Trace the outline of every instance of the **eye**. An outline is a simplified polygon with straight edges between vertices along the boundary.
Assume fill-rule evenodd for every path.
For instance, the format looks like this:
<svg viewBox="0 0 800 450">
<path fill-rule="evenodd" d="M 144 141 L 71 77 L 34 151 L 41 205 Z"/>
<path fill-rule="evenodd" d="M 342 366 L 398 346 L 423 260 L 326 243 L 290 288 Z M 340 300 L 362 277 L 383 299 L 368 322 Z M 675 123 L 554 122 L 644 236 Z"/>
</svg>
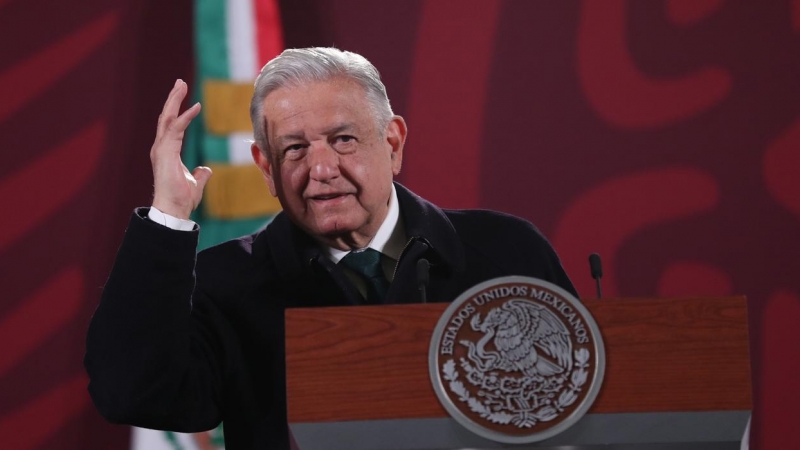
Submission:
<svg viewBox="0 0 800 450">
<path fill-rule="evenodd" d="M 354 151 L 357 140 L 354 136 L 350 135 L 337 135 L 333 137 L 331 145 L 337 152 L 342 153 L 348 153 Z"/>
<path fill-rule="evenodd" d="M 348 135 L 340 135 L 335 137 L 335 142 L 340 143 L 348 143 L 353 142 L 357 139 L 355 137 Z"/>
<path fill-rule="evenodd" d="M 307 146 L 306 144 L 299 143 L 293 144 L 285 147 L 282 153 L 283 157 L 287 159 L 295 159 L 299 158 L 303 151 Z"/>
</svg>

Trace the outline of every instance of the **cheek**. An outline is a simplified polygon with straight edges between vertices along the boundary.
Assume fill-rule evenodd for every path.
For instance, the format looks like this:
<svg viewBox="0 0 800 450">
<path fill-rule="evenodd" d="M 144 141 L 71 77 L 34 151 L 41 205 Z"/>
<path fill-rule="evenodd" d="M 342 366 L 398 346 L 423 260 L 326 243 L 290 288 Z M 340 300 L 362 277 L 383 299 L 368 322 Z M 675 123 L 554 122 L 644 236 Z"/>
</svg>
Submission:
<svg viewBox="0 0 800 450">
<path fill-rule="evenodd" d="M 286 196 L 297 197 L 301 196 L 307 179 L 307 174 L 299 167 L 295 167 L 291 165 L 287 165 L 281 168 L 281 186 Z"/>
<path fill-rule="evenodd" d="M 390 161 L 388 159 L 376 154 L 362 153 L 353 157 L 348 163 L 348 171 L 357 182 L 363 186 L 368 185 L 374 189 L 376 184 L 385 183 L 387 177 L 391 177 Z M 369 152 L 377 152 L 379 149 L 370 149 Z"/>
</svg>

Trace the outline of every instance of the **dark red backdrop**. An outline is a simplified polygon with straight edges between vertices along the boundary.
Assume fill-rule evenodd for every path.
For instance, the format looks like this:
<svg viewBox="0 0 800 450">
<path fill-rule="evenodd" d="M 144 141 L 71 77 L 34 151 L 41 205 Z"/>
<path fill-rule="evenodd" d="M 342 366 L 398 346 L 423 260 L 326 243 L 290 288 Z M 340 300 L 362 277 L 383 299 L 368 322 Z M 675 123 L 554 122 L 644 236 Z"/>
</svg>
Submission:
<svg viewBox="0 0 800 450">
<path fill-rule="evenodd" d="M 592 296 L 585 255 L 594 250 L 604 255 L 606 295 L 746 294 L 750 298 L 757 441 L 764 448 L 800 448 L 800 437 L 794 432 L 800 395 L 793 376 L 800 372 L 797 325 L 800 321 L 800 123 L 800 0 L 766 2 L 709 0 L 548 2 L 499 0 L 469 1 L 281 0 L 287 46 L 334 45 L 365 54 L 382 72 L 396 111 L 408 119 L 410 133 L 402 182 L 443 206 L 492 208 L 517 214 L 535 222 L 554 243 L 580 292 Z M 118 0 L 0 0 L 0 209 L 0 279 L 4 280 L 0 309 L 0 440 L 6 449 L 124 449 L 128 428 L 106 425 L 89 405 L 81 363 L 84 333 L 131 209 L 149 202 L 151 179 L 147 154 L 160 107 L 175 78 L 192 79 L 192 1 Z"/>
</svg>

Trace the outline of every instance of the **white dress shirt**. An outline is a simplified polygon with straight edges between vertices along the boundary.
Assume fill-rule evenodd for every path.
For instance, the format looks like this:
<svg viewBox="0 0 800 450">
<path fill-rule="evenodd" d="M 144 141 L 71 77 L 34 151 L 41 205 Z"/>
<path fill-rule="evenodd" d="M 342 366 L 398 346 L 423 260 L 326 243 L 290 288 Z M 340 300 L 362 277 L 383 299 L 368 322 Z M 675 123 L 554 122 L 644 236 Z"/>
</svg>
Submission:
<svg viewBox="0 0 800 450">
<path fill-rule="evenodd" d="M 155 222 L 175 230 L 186 231 L 191 231 L 195 229 L 196 223 L 190 220 L 180 219 L 162 212 L 153 206 L 151 206 L 148 213 L 148 218 Z"/>
</svg>

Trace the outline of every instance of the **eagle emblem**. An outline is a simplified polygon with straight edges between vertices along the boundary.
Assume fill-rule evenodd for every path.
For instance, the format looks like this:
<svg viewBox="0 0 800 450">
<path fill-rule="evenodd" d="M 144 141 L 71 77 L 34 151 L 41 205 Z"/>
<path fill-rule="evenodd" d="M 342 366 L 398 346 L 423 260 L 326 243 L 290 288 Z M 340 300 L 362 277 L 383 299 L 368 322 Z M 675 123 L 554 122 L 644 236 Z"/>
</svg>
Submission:
<svg viewBox="0 0 800 450">
<path fill-rule="evenodd" d="M 473 330 L 478 331 L 484 334 L 477 343 L 462 341 L 461 343 L 469 348 L 469 358 L 481 372 L 500 370 L 507 372 L 519 372 L 528 377 L 547 377 L 569 371 L 572 366 L 572 346 L 568 330 L 556 316 L 544 307 L 528 300 L 516 299 L 505 303 L 500 307 L 491 309 L 484 319 L 480 319 L 480 313 L 473 316 L 470 323 Z M 486 350 L 486 344 L 492 343 L 495 350 Z M 540 352 L 552 359 L 540 357 Z"/>
<path fill-rule="evenodd" d="M 539 441 L 562 431 L 578 420 L 591 405 L 599 390 L 604 368 L 604 352 L 599 331 L 591 315 L 571 294 L 548 282 L 525 277 L 505 277 L 479 284 L 461 295 L 445 312 L 435 330 L 431 346 L 431 375 L 436 392 L 445 407 L 458 422 L 480 435 L 500 442 L 513 443 L 526 443 Z"/>
</svg>

